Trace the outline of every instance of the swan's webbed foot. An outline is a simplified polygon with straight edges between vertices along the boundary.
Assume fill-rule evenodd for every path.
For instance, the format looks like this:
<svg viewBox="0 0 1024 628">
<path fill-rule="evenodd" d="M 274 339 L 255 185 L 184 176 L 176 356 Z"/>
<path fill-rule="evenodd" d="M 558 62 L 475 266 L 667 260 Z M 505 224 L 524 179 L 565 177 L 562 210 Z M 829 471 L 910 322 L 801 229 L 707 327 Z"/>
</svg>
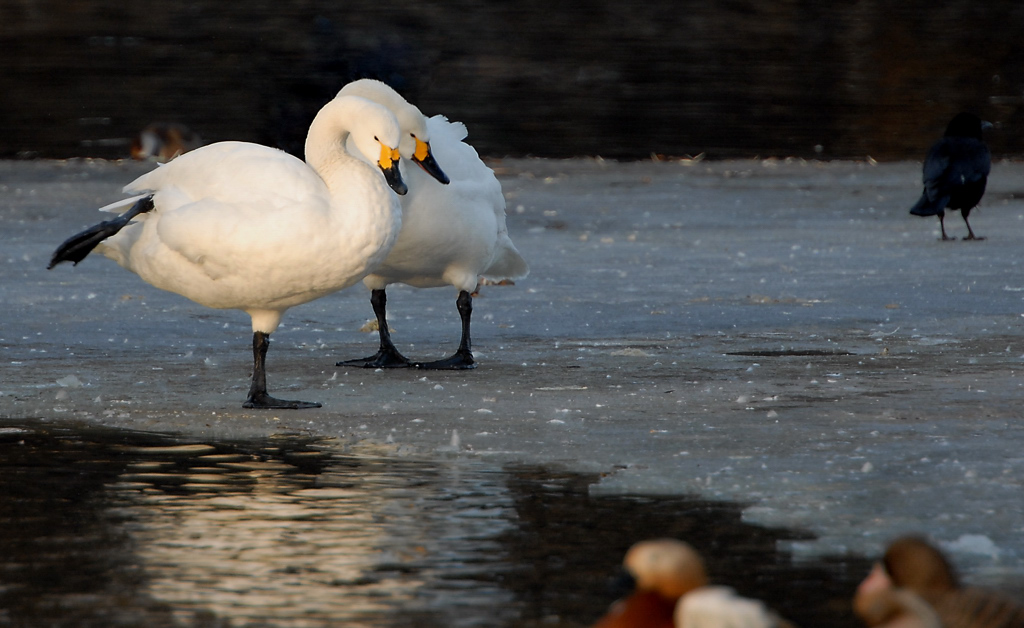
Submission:
<svg viewBox="0 0 1024 628">
<path fill-rule="evenodd" d="M 251 394 L 243 404 L 243 408 L 258 409 L 300 409 L 321 408 L 322 404 L 315 402 L 311 402 L 277 399 L 264 392 L 260 393 Z"/>
<path fill-rule="evenodd" d="M 110 221 L 106 221 L 70 237 L 55 250 L 47 267 L 48 271 L 61 262 L 69 261 L 76 265 L 84 259 L 99 243 L 118 232 L 124 226 L 115 219 Z"/>
<path fill-rule="evenodd" d="M 405 368 L 413 366 L 413 363 L 392 346 L 390 350 L 382 348 L 375 355 L 359 359 L 353 359 L 337 362 L 335 366 L 352 366 L 364 368 Z"/>
<path fill-rule="evenodd" d="M 456 301 L 462 324 L 462 337 L 457 351 L 450 357 L 435 361 L 415 364 L 416 368 L 427 370 L 465 370 L 477 368 L 471 351 L 470 324 L 472 309 L 472 296 L 468 291 L 462 290 Z"/>
<path fill-rule="evenodd" d="M 465 370 L 477 368 L 471 351 L 459 349 L 456 353 L 449 357 L 441 360 L 423 363 L 415 363 L 414 366 L 419 369 L 430 370 Z"/>
<path fill-rule="evenodd" d="M 46 269 L 51 269 L 61 262 L 69 261 L 76 265 L 80 262 L 102 241 L 114 235 L 130 223 L 135 216 L 150 211 L 154 208 L 152 196 L 148 196 L 135 203 L 131 209 L 123 214 L 113 219 L 102 222 L 65 240 L 54 252 Z"/>
<path fill-rule="evenodd" d="M 254 365 L 252 379 L 247 399 L 243 404 L 243 408 L 268 409 L 305 409 L 322 407 L 320 403 L 278 399 L 271 396 L 267 393 L 266 375 L 265 366 L 266 356 L 269 346 L 269 333 L 254 330 L 253 339 L 253 345 Z"/>
<path fill-rule="evenodd" d="M 386 293 L 384 289 L 372 289 L 371 294 L 371 303 L 376 319 L 380 344 L 378 352 L 372 356 L 364 358 L 336 362 L 336 366 L 353 366 L 365 368 L 406 368 L 413 365 L 412 361 L 401 354 L 391 341 L 390 332 L 386 318 Z"/>
</svg>

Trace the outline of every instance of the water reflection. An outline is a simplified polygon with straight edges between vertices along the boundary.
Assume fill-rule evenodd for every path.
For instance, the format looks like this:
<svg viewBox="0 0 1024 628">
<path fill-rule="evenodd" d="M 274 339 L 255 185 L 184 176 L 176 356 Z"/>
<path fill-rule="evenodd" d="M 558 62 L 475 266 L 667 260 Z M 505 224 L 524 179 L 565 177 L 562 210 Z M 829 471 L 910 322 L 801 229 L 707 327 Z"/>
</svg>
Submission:
<svg viewBox="0 0 1024 628">
<path fill-rule="evenodd" d="M 852 625 L 846 605 L 856 579 L 868 568 L 863 561 L 797 566 L 775 551 L 775 541 L 800 535 L 742 525 L 736 505 L 680 499 L 592 498 L 586 489 L 597 478 L 532 468 L 497 470 L 473 459 L 433 462 L 341 453 L 329 444 L 288 437 L 257 443 L 180 443 L 167 436 L 47 422 L 0 423 L 0 626 L 460 626 L 585 625 L 602 612 L 610 601 L 606 585 L 624 550 L 638 538 L 664 534 L 682 537 L 707 550 L 712 576 L 732 582 L 741 592 L 769 599 L 777 608 L 805 625 Z"/>
<path fill-rule="evenodd" d="M 512 595 L 498 586 L 484 583 L 501 548 L 494 538 L 512 525 L 511 502 L 498 477 L 477 472 L 469 483 L 455 469 L 389 460 L 337 457 L 287 444 L 244 455 L 219 454 L 190 457 L 188 467 L 162 453 L 144 455 L 158 459 L 122 475 L 120 510 L 132 522 L 137 556 L 149 577 L 149 594 L 180 609 L 204 610 L 242 622 L 285 621 L 294 626 L 323 626 L 340 619 L 372 623 L 390 612 L 436 613 L 437 625 L 475 625 L 441 609 L 462 608 L 470 615 L 489 615 L 489 606 L 511 607 Z"/>
</svg>

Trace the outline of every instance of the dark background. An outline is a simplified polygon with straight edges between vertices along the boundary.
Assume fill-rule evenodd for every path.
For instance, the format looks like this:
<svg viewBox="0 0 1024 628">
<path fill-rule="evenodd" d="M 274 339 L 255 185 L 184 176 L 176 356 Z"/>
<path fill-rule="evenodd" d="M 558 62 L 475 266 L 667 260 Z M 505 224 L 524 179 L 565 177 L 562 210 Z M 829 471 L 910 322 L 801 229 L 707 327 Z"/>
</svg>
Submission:
<svg viewBox="0 0 1024 628">
<path fill-rule="evenodd" d="M 833 158 L 920 159 L 956 111 L 970 109 L 997 125 L 987 138 L 997 157 L 1024 156 L 1024 4 L 1020 0 L 884 1 L 764 0 L 611 2 L 511 1 L 248 0 L 244 3 L 219 0 L 0 0 L 0 157 L 127 156 L 128 138 L 152 121 L 177 121 L 191 126 L 208 141 L 242 138 L 300 152 L 306 129 L 316 110 L 352 78 L 369 77 L 385 79 L 429 115 L 440 113 L 469 124 L 471 141 L 484 155 L 566 157 L 588 155 L 628 159 L 705 153 L 710 157 L 791 156 Z"/>
</svg>

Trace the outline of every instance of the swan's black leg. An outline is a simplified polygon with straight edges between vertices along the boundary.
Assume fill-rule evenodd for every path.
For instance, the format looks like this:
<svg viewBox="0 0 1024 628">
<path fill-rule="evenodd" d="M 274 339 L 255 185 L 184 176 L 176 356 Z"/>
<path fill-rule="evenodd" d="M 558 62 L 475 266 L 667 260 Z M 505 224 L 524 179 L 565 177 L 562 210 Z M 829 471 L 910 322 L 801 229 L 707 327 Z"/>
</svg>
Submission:
<svg viewBox="0 0 1024 628">
<path fill-rule="evenodd" d="M 253 347 L 254 365 L 251 384 L 247 400 L 243 403 L 243 407 L 248 408 L 271 409 L 304 409 L 321 407 L 321 403 L 277 399 L 267 394 L 265 363 L 267 351 L 269 347 L 269 334 L 262 332 L 254 332 L 253 339 Z"/>
<path fill-rule="evenodd" d="M 455 353 L 448 358 L 432 362 L 414 364 L 417 368 L 435 370 L 456 370 L 471 369 L 476 367 L 471 349 L 470 332 L 470 326 L 472 310 L 472 297 L 469 292 L 462 290 L 459 294 L 457 301 L 457 308 L 459 312 L 462 324 L 462 335 L 459 347 Z"/>
<path fill-rule="evenodd" d="M 140 214 L 151 211 L 154 207 L 152 196 L 147 196 L 137 202 L 126 212 L 112 219 L 98 224 L 69 238 L 56 249 L 47 268 L 51 269 L 58 264 L 65 261 L 71 261 L 75 265 L 84 259 L 100 242 L 114 235 L 130 223 L 133 218 Z"/>
<path fill-rule="evenodd" d="M 358 366 L 366 368 L 401 368 L 411 366 L 411 361 L 401 354 L 393 344 L 386 319 L 386 293 L 384 289 L 373 289 L 371 293 L 371 303 L 378 325 L 380 346 L 377 353 L 368 357 L 337 362 L 335 366 Z"/>
</svg>

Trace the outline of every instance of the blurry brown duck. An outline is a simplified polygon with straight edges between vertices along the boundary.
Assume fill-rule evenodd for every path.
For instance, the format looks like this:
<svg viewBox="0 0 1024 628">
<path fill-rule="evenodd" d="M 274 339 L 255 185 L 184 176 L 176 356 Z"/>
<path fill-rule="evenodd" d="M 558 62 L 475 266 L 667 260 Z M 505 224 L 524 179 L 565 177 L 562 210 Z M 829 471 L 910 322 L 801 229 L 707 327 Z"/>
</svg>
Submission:
<svg viewBox="0 0 1024 628">
<path fill-rule="evenodd" d="M 761 602 L 740 597 L 729 588 L 709 585 L 703 558 L 691 547 L 683 542 L 671 539 L 657 539 L 637 543 L 627 552 L 623 565 L 635 583 L 634 593 L 615 603 L 593 628 L 791 628 L 791 624 L 782 620 L 768 610 Z"/>
<path fill-rule="evenodd" d="M 131 155 L 134 160 L 153 160 L 164 163 L 183 153 L 201 147 L 203 143 L 200 136 L 184 125 L 173 123 L 153 123 L 145 127 L 131 142 Z"/>
<path fill-rule="evenodd" d="M 942 623 L 933 607 L 919 595 L 908 589 L 896 587 L 881 562 L 876 564 L 871 572 L 859 586 L 854 598 L 854 611 L 867 626 L 875 628 L 942 628 Z"/>
<path fill-rule="evenodd" d="M 889 547 L 884 556 L 858 588 L 854 601 L 854 610 L 867 626 L 886 628 L 1024 628 L 1024 606 L 1000 594 L 975 588 L 961 586 L 952 566 L 939 550 L 920 537 L 908 536 L 896 540 Z"/>
</svg>

